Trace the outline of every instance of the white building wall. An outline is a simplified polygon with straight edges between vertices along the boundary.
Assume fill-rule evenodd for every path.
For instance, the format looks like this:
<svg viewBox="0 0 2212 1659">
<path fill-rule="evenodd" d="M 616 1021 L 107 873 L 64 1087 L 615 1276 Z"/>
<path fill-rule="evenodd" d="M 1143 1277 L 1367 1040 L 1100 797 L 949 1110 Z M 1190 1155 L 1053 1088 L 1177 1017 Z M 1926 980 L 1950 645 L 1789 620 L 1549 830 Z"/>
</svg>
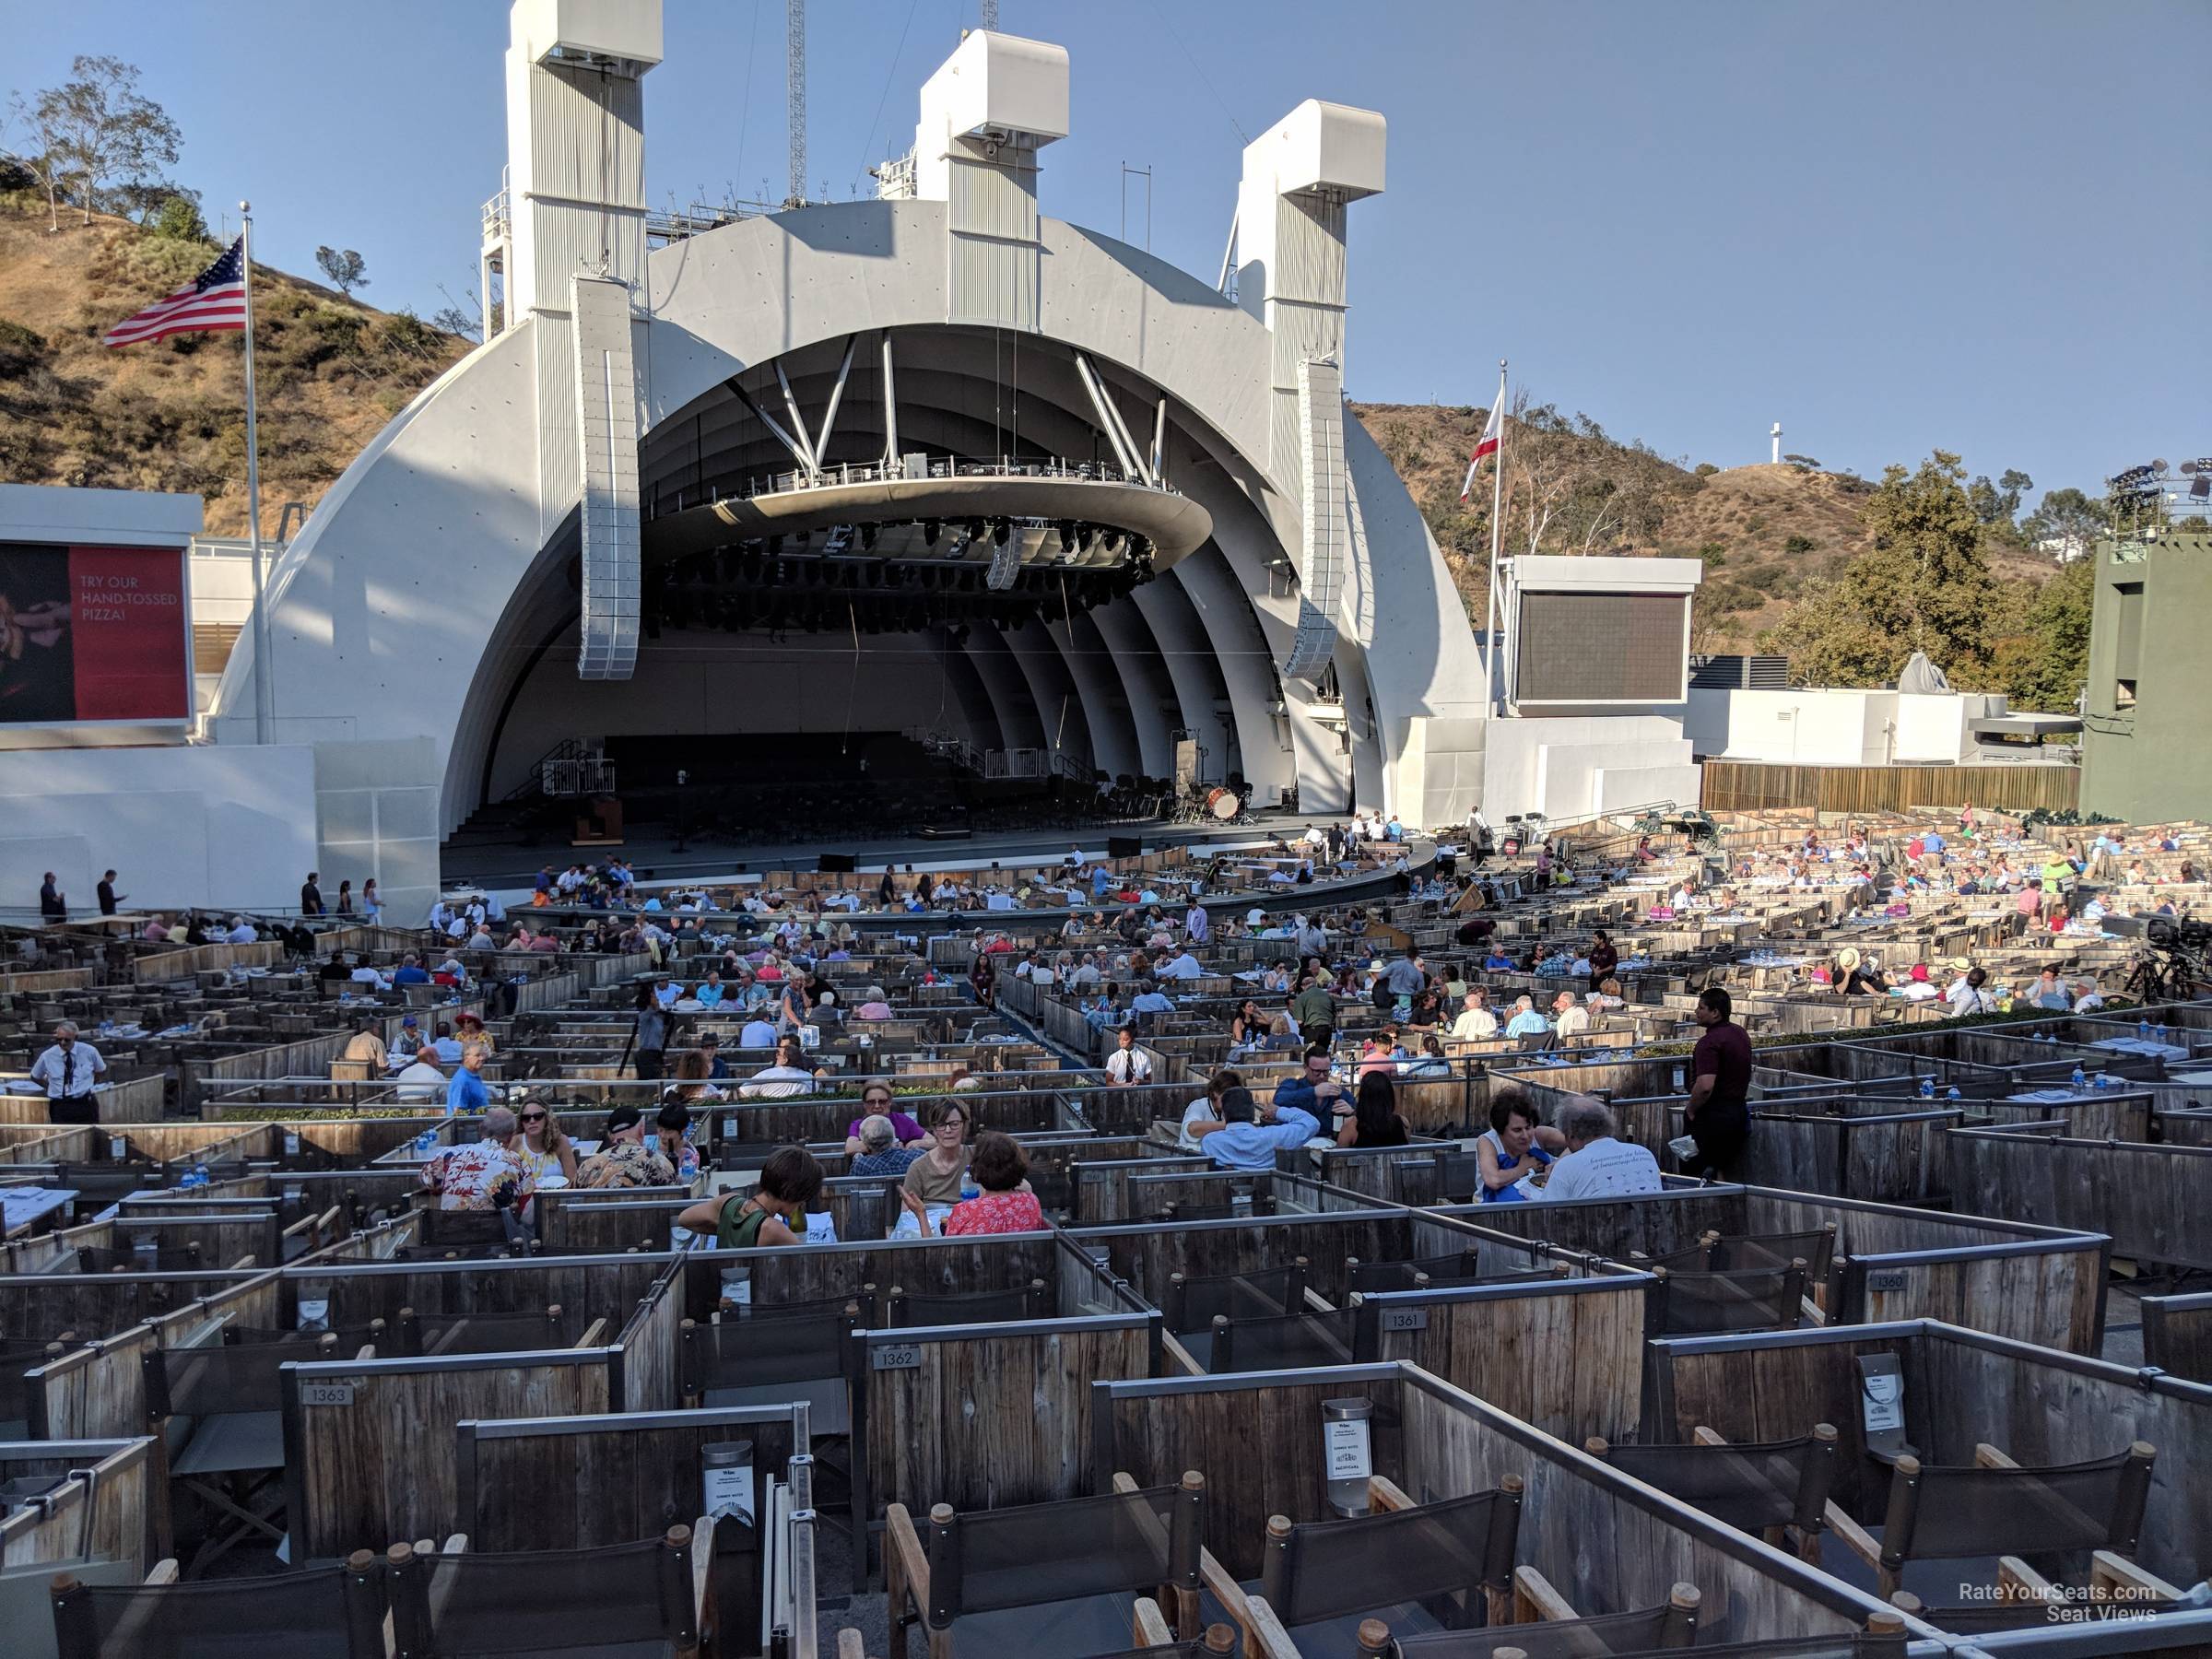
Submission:
<svg viewBox="0 0 2212 1659">
<path fill-rule="evenodd" d="M 1801 765 L 1956 764 L 1975 755 L 1972 721 L 2006 712 L 2006 698 L 1988 693 L 1903 694 L 1892 689 L 1805 688 L 1781 690 L 1692 689 L 1685 726 L 1700 757 Z"/>
<path fill-rule="evenodd" d="M 1495 827 L 1509 815 L 1539 811 L 1558 820 L 1667 800 L 1685 806 L 1699 799 L 1700 776 L 1679 722 L 1663 715 L 1534 717 L 1492 720 L 1486 736 L 1482 810 Z"/>
<path fill-rule="evenodd" d="M 0 752 L 0 798 L 8 805 L 0 838 L 0 901 L 9 910 L 35 904 L 42 871 L 54 870 L 74 910 L 95 911 L 94 886 L 105 867 L 118 869 L 118 888 L 132 910 L 212 907 L 292 909 L 305 874 L 317 867 L 315 757 L 309 746 L 185 747 Z"/>
</svg>

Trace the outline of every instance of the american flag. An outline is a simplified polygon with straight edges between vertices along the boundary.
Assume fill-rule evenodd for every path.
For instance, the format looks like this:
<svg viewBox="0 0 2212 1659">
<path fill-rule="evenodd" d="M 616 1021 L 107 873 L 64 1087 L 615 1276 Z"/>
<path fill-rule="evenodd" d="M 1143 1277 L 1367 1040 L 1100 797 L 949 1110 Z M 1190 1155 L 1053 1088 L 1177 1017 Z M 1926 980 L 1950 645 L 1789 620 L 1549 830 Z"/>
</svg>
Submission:
<svg viewBox="0 0 2212 1659">
<path fill-rule="evenodd" d="M 102 338 L 105 345 L 117 347 L 189 332 L 242 331 L 246 317 L 246 287 L 241 237 L 211 265 L 183 288 L 113 326 Z"/>
</svg>

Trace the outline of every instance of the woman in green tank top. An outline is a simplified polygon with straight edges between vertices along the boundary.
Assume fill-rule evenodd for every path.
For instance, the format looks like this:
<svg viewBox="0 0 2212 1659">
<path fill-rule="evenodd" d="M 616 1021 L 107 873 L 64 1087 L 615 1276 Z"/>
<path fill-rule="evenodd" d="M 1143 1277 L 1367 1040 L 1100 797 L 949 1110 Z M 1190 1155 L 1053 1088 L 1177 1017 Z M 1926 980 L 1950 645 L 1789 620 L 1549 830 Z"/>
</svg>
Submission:
<svg viewBox="0 0 2212 1659">
<path fill-rule="evenodd" d="M 824 1184 L 821 1165 L 802 1147 L 780 1147 L 762 1166 L 759 1184 L 749 1195 L 729 1191 L 688 1207 L 678 1218 L 678 1224 L 694 1232 L 714 1231 L 716 1248 L 726 1249 L 800 1243 L 806 1241 L 805 1211 Z"/>
</svg>

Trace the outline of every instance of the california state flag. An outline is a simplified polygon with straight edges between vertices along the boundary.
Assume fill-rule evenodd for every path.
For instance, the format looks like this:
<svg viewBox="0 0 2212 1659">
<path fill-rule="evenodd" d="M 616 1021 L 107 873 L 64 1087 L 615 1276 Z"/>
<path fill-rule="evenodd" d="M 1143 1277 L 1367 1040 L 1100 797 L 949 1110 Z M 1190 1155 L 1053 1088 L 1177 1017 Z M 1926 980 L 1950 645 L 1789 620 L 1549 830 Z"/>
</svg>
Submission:
<svg viewBox="0 0 2212 1659">
<path fill-rule="evenodd" d="M 1499 449 L 1501 439 L 1504 398 L 1501 394 L 1493 403 L 1486 427 L 1470 458 L 1460 499 L 1464 502 L 1469 499 L 1479 461 Z"/>
</svg>

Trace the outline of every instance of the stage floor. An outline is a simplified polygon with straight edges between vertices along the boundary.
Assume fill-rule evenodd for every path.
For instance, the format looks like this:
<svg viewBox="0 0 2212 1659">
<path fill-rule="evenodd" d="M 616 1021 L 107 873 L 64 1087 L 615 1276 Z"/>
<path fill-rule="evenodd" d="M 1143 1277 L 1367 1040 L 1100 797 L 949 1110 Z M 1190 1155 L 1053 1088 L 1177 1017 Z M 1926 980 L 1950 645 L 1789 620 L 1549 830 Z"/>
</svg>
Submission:
<svg viewBox="0 0 2212 1659">
<path fill-rule="evenodd" d="M 557 872 L 573 862 L 600 863 L 618 853 L 642 881 L 727 882 L 740 874 L 815 869 L 819 853 L 851 854 L 862 871 L 878 871 L 888 862 L 903 870 L 966 870 L 998 862 L 1008 869 L 1056 864 L 1076 845 L 1089 858 L 1104 857 L 1108 837 L 1142 839 L 1147 847 L 1202 843 L 1223 851 L 1265 844 L 1278 836 L 1294 842 L 1309 827 L 1344 821 L 1343 815 L 1305 815 L 1262 812 L 1247 825 L 1143 823 L 1079 831 L 994 832 L 958 841 L 892 837 L 826 841 L 812 849 L 789 845 L 692 844 L 678 853 L 673 837 L 649 833 L 631 836 L 618 845 L 577 847 L 548 838 L 534 848 L 514 841 L 446 849 L 441 861 L 443 888 L 473 888 L 495 891 L 502 900 L 527 899 L 540 867 L 549 864 Z"/>
</svg>

